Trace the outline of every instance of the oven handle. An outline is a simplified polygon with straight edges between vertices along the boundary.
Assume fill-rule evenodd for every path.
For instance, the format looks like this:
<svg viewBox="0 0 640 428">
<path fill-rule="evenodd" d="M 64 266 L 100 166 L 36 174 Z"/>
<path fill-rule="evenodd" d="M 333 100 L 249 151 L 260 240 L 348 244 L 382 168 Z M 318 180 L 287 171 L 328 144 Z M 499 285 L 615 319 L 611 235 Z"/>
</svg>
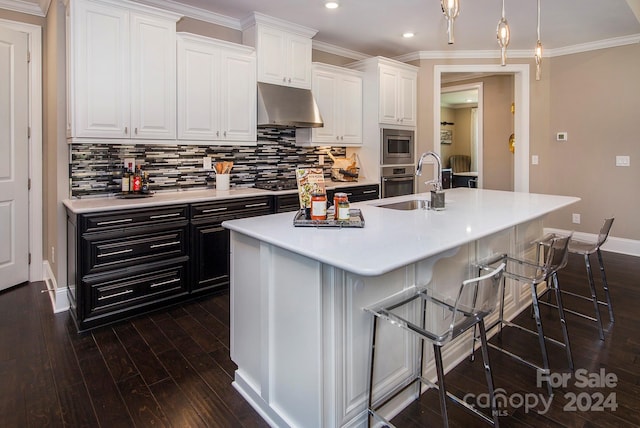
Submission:
<svg viewBox="0 0 640 428">
<path fill-rule="evenodd" d="M 385 182 L 390 181 L 394 182 L 403 181 L 413 181 L 413 176 L 404 176 L 406 177 L 398 178 L 390 178 L 384 177 L 381 179 Z"/>
</svg>

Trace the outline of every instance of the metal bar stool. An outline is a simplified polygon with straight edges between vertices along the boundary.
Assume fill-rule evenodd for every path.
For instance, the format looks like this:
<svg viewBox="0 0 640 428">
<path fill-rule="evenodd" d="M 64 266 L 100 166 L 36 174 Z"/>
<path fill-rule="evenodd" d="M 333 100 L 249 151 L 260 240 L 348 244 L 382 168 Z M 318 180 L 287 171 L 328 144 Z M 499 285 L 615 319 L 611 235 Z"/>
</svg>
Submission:
<svg viewBox="0 0 640 428">
<path fill-rule="evenodd" d="M 606 242 L 614 220 L 614 218 L 606 218 L 600 230 L 597 240 L 594 242 L 583 241 L 573 238 L 569 241 L 568 252 L 574 254 L 582 255 L 584 259 L 591 293 L 590 297 L 563 290 L 561 292 L 581 299 L 593 302 L 595 317 L 570 309 L 565 309 L 565 311 L 591 321 L 596 322 L 599 331 L 600 339 L 604 341 L 604 332 L 600 312 L 599 305 L 607 307 L 609 314 L 610 322 L 613 323 L 614 319 L 613 309 L 602 256 L 600 248 Z M 590 260 L 590 256 L 596 252 L 598 260 L 606 302 L 598 300 Z M 539 247 L 548 247 L 550 240 L 558 236 L 557 234 L 547 234 L 538 241 Z M 543 304 L 555 307 L 553 304 L 541 301 Z"/>
<path fill-rule="evenodd" d="M 400 393 L 416 383 L 418 384 L 417 395 L 419 396 L 422 384 L 438 389 L 441 409 L 444 426 L 448 426 L 446 403 L 447 397 L 493 426 L 499 427 L 498 414 L 495 408 L 494 389 L 485 331 L 484 318 L 496 309 L 500 282 L 506 265 L 502 264 L 494 269 L 485 269 L 490 272 L 479 277 L 463 281 L 454 299 L 437 296 L 432 290 L 414 286 L 393 295 L 364 309 L 373 315 L 372 322 L 368 392 L 368 421 L 370 425 L 373 417 L 390 426 L 392 425 L 376 412 Z M 475 326 L 479 327 L 484 368 L 490 396 L 492 417 L 487 416 L 445 389 L 441 347 Z M 420 343 L 419 372 L 373 403 L 374 360 L 377 348 L 376 335 L 379 320 L 386 321 L 416 336 Z M 433 383 L 423 376 L 423 361 L 425 350 L 425 340 L 433 345 L 438 384 Z"/>
<path fill-rule="evenodd" d="M 549 241 L 548 249 L 543 265 L 537 262 L 522 260 L 503 254 L 492 257 L 478 264 L 485 269 L 498 262 L 506 262 L 504 277 L 529 284 L 531 289 L 532 303 L 532 310 L 536 325 L 536 332 L 504 319 L 504 306 L 505 284 L 503 283 L 501 294 L 499 318 L 487 327 L 487 331 L 491 331 L 494 327 L 499 327 L 501 333 L 504 326 L 513 327 L 521 331 L 537 335 L 539 342 L 542 358 L 542 367 L 522 356 L 516 354 L 490 342 L 488 346 L 508 355 L 516 360 L 545 374 L 550 374 L 548 354 L 546 347 L 546 341 L 565 349 L 570 370 L 574 369 L 569 339 L 561 296 L 557 276 L 557 272 L 567 264 L 568 256 L 568 245 L 571 235 L 562 237 L 558 236 Z M 548 290 L 554 290 L 558 304 L 557 306 L 563 334 L 564 342 L 545 336 L 540 315 L 537 285 L 547 282 Z M 475 353 L 475 334 L 472 349 L 472 361 Z M 549 394 L 552 394 L 551 385 L 547 383 Z"/>
</svg>

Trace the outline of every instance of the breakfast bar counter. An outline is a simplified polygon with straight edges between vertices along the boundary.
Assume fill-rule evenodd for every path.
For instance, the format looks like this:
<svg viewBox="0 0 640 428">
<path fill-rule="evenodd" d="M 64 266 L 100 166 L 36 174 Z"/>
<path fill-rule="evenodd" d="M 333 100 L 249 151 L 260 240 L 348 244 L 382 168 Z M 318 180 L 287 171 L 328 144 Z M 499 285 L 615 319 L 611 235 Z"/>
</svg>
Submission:
<svg viewBox="0 0 640 428">
<path fill-rule="evenodd" d="M 431 286 L 445 295 L 474 273 L 470 264 L 489 255 L 505 252 L 525 256 L 532 240 L 541 235 L 544 215 L 579 201 L 575 197 L 458 188 L 446 190 L 446 209 L 442 211 L 420 209 L 400 210 L 383 206 L 396 202 L 429 198 L 429 194 L 410 195 L 356 204 L 365 219 L 364 228 L 332 228 L 294 227 L 292 212 L 224 222 L 223 226 L 231 230 L 231 358 L 238 365 L 233 384 L 271 426 L 312 427 L 365 426 L 366 422 L 366 385 L 370 320 L 363 307 L 414 284 Z M 412 373 L 416 363 L 412 358 L 416 343 L 398 332 L 381 329 L 379 335 L 383 348 L 376 360 L 374 395 L 383 394 Z M 530 302 L 528 288 L 509 283 L 505 297 L 505 318 L 512 318 Z M 470 336 L 463 336 L 444 350 L 445 367 L 454 367 L 470 350 Z M 389 418 L 397 413 L 413 399 L 409 391 L 389 403 L 384 411 Z M 435 377 L 431 357 L 424 359 L 428 377 Z"/>
</svg>

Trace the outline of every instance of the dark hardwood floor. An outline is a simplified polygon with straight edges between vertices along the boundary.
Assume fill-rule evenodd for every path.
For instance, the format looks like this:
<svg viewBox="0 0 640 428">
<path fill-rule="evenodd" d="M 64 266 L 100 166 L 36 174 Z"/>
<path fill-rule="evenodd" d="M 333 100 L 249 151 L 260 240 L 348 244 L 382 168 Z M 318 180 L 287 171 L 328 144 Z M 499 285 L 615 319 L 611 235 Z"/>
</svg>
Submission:
<svg viewBox="0 0 640 428">
<path fill-rule="evenodd" d="M 21 285 L 0 293 L 0 427 L 47 427 L 51 426 L 88 427 L 257 427 L 268 426 L 231 386 L 235 366 L 229 357 L 229 292 L 203 298 L 166 310 L 78 335 L 68 313 L 52 314 L 48 295 L 40 293 L 43 283 Z M 502 388 L 507 401 L 501 421 L 503 427 L 638 427 L 640 423 L 640 258 L 605 252 L 604 256 L 617 320 L 610 326 L 605 309 L 606 340 L 600 342 L 595 324 L 569 314 L 568 323 L 576 370 L 616 375 L 615 387 L 581 388 L 574 373 L 565 387 L 556 388 L 547 413 L 541 403 L 529 410 L 519 403 L 518 398 L 548 397 L 544 385 L 537 388 L 535 371 L 491 350 L 496 388 Z M 438 426 L 442 421 L 435 391 L 428 391 L 393 420 L 399 427 Z M 464 361 L 446 376 L 447 388 L 456 394 L 483 394 L 486 390 L 481 363 Z M 561 287 L 584 292 L 588 289 L 582 259 L 573 257 L 560 276 Z M 485 426 L 480 421 L 452 403 L 448 403 L 451 426 Z M 564 350 L 549 345 L 552 370 L 555 374 L 569 373 Z M 506 330 L 504 338 L 515 349 L 537 353 L 538 344 Z M 545 333 L 556 338 L 562 337 L 555 310 L 543 308 Z M 590 410 L 598 399 L 597 393 L 614 394 L 617 407 L 614 412 L 607 404 L 603 411 Z M 565 298 L 565 306 L 589 311 L 591 307 L 575 299 Z M 566 408 L 571 394 L 576 394 L 576 412 Z M 528 314 L 523 313 L 518 322 L 531 322 Z"/>
</svg>

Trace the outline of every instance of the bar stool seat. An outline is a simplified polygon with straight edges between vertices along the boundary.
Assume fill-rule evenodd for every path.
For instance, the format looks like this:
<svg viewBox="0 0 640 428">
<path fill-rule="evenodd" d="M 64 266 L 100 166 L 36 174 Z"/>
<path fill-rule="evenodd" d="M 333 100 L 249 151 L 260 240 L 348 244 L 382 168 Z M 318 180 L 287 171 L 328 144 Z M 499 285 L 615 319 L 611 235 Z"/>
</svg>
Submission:
<svg viewBox="0 0 640 428">
<path fill-rule="evenodd" d="M 498 327 L 501 333 L 504 326 L 513 327 L 524 332 L 537 335 L 542 358 L 542 367 L 524 356 L 518 355 L 496 344 L 489 343 L 488 346 L 505 354 L 528 366 L 538 370 L 543 374 L 549 374 L 550 370 L 546 342 L 556 345 L 565 349 L 570 370 L 574 368 L 561 294 L 557 277 L 557 272 L 567 264 L 568 256 L 568 245 L 571 235 L 554 237 L 548 243 L 548 250 L 544 262 L 540 265 L 538 256 L 535 261 L 529 261 L 502 254 L 496 255 L 479 262 L 479 266 L 485 269 L 496 263 L 506 263 L 504 277 L 520 282 L 529 283 L 532 299 L 532 310 L 536 326 L 536 331 L 534 331 L 504 319 L 504 306 L 505 284 L 503 283 L 501 295 L 499 318 L 487 327 L 487 332 Z M 563 334 L 563 342 L 545 336 L 539 309 L 539 298 L 537 290 L 537 286 L 543 282 L 547 282 L 547 290 L 555 293 L 558 304 L 557 306 Z M 547 383 L 549 394 L 553 393 L 550 384 Z M 475 346 L 472 346 L 472 360 L 473 360 Z"/>
<path fill-rule="evenodd" d="M 447 397 L 493 426 L 499 426 L 498 415 L 495 406 L 493 381 L 485 333 L 484 318 L 496 309 L 499 288 L 505 265 L 502 264 L 496 268 L 485 269 L 488 273 L 479 277 L 463 281 L 453 298 L 448 298 L 438 295 L 428 288 L 411 287 L 363 309 L 372 315 L 372 325 L 369 367 L 368 394 L 368 421 L 370 425 L 373 418 L 383 421 L 385 425 L 393 426 L 376 412 L 403 391 L 415 384 L 419 385 L 416 392 L 419 397 L 422 384 L 438 389 L 444 426 L 448 426 L 448 418 L 446 408 Z M 446 391 L 441 351 L 441 347 L 475 326 L 479 327 L 485 373 L 492 405 L 492 413 L 489 417 L 454 395 Z M 379 321 L 385 321 L 410 333 L 419 339 L 418 373 L 374 402 L 373 384 L 375 360 L 378 345 L 375 340 Z M 433 347 L 438 384 L 433 383 L 423 376 L 423 363 L 426 341 L 431 343 Z"/>
<path fill-rule="evenodd" d="M 607 307 L 609 314 L 610 322 L 613 323 L 614 319 L 613 309 L 602 256 L 600 248 L 606 242 L 614 220 L 614 218 L 606 218 L 600 230 L 598 237 L 596 241 L 584 241 L 573 238 L 569 241 L 568 252 L 573 254 L 582 255 L 584 259 L 591 295 L 590 297 L 567 291 L 561 290 L 562 293 L 592 302 L 594 307 L 595 316 L 591 316 L 577 311 L 565 308 L 565 311 L 596 323 L 599 331 L 600 339 L 604 341 L 604 331 L 600 312 L 599 305 Z M 604 292 L 606 301 L 599 301 L 597 295 L 590 260 L 590 255 L 597 254 Z M 544 236 L 538 242 L 539 246 L 547 247 L 553 238 L 557 237 L 557 234 L 552 233 Z M 540 302 L 553 306 L 555 306 L 548 303 Z"/>
</svg>

